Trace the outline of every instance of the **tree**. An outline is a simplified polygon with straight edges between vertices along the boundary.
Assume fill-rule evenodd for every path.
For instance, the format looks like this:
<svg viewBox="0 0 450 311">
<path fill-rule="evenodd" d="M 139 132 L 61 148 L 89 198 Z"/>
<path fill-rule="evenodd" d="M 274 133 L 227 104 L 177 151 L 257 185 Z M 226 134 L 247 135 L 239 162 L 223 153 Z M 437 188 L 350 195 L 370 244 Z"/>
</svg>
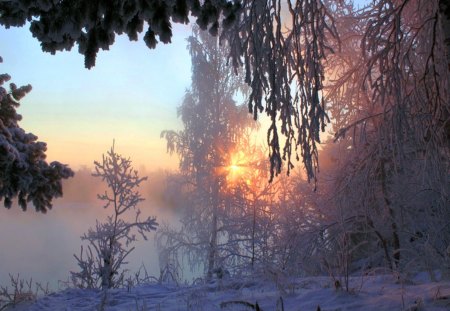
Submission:
<svg viewBox="0 0 450 311">
<path fill-rule="evenodd" d="M 167 139 L 168 152 L 177 152 L 180 158 L 180 169 L 189 194 L 183 219 L 183 234 L 172 232 L 163 236 L 168 239 L 179 239 L 173 243 L 181 247 L 188 244 L 197 246 L 192 248 L 198 263 L 204 263 L 207 277 L 211 278 L 215 269 L 223 265 L 226 251 L 220 246 L 227 243 L 227 232 L 223 225 L 229 217 L 229 210 L 227 206 L 226 171 L 230 163 L 230 157 L 237 149 L 240 137 L 246 127 L 252 124 L 251 120 L 243 107 L 235 104 L 234 95 L 244 86 L 241 76 L 235 75 L 232 69 L 226 65 L 226 48 L 219 46 L 217 38 L 209 36 L 198 29 L 194 29 L 193 34 L 188 40 L 192 63 L 192 87 L 187 91 L 179 111 L 184 127 L 182 131 L 163 131 L 161 136 Z M 167 245 L 174 244 L 170 241 L 165 241 Z M 191 242 L 185 242 L 188 235 Z"/>
<path fill-rule="evenodd" d="M 279 180 L 268 183 L 268 163 L 263 148 L 252 140 L 252 129 L 244 132 L 239 140 L 239 146 L 232 156 L 231 163 L 226 173 L 226 187 L 229 194 L 228 199 L 229 218 L 228 223 L 228 234 L 233 243 L 232 257 L 237 259 L 233 270 L 242 274 L 250 268 L 252 272 L 257 269 L 264 268 L 274 260 L 271 256 L 273 237 L 276 233 L 275 217 L 273 208 L 276 203 L 276 194 L 281 188 Z"/>
<path fill-rule="evenodd" d="M 209 26 L 212 34 L 217 34 L 221 15 L 225 15 L 221 25 L 230 25 L 236 18 L 236 13 L 240 7 L 239 2 L 225 1 L 209 1 L 189 0 L 163 1 L 108 1 L 98 0 L 94 1 L 86 0 L 72 2 L 49 0 L 34 2 L 18 0 L 0 2 L 0 24 L 7 26 L 23 26 L 27 21 L 31 23 L 30 31 L 42 44 L 43 51 L 54 53 L 59 50 L 69 50 L 77 43 L 80 53 L 85 55 L 85 65 L 88 69 L 95 65 L 95 58 L 100 48 L 106 50 L 114 43 L 115 35 L 127 34 L 130 40 L 138 40 L 138 34 L 143 31 L 144 23 L 149 26 L 143 39 L 149 48 L 154 48 L 158 42 L 157 36 L 162 43 L 170 43 L 172 35 L 171 22 L 188 24 L 189 20 L 189 14 L 197 18 L 197 23 L 204 29 Z"/>
<path fill-rule="evenodd" d="M 83 246 L 79 257 L 74 255 L 82 271 L 76 272 L 71 272 L 73 281 L 76 286 L 83 288 L 99 288 L 106 289 L 119 287 L 123 283 L 125 271 L 120 268 L 126 264 L 125 259 L 135 248 L 130 246 L 136 239 L 136 231 L 146 240 L 146 234 L 156 229 L 157 225 L 156 218 L 150 217 L 144 220 L 140 219 L 140 210 L 136 206 L 144 200 L 137 190 L 142 181 L 146 180 L 146 177 L 140 178 L 137 171 L 132 168 L 130 160 L 116 153 L 113 145 L 106 155 L 103 155 L 102 162 L 95 161 L 95 172 L 93 176 L 100 177 L 107 185 L 110 190 L 98 195 L 99 199 L 104 202 L 104 208 L 113 207 L 113 214 L 103 223 L 96 221 L 96 226 L 83 235 L 81 239 L 89 243 L 83 259 Z M 125 218 L 133 208 L 136 212 L 134 221 L 127 221 Z"/>
<path fill-rule="evenodd" d="M 143 39 L 150 48 L 154 48 L 157 42 L 156 35 L 164 43 L 171 42 L 171 22 L 189 23 L 189 14 L 197 18 L 196 22 L 202 30 L 209 28 L 210 34 L 217 35 L 221 25 L 221 38 L 231 46 L 229 55 L 234 68 L 244 65 L 247 83 L 253 88 L 249 100 L 249 109 L 255 117 L 264 110 L 270 116 L 272 123 L 268 131 L 269 150 L 272 176 L 280 172 L 282 161 L 286 161 L 288 174 L 293 165 L 292 158 L 301 156 L 308 178 L 315 178 L 318 166 L 317 146 L 328 119 L 322 89 L 327 66 L 326 57 L 336 51 L 332 43 L 339 42 L 332 9 L 341 5 L 346 1 L 336 0 L 281 1 L 228 0 L 212 1 L 186 0 L 149 2 L 145 1 L 79 1 L 75 2 L 10 0 L 0 2 L 0 24 L 7 26 L 23 26 L 27 20 L 31 22 L 30 30 L 40 42 L 44 51 L 54 53 L 59 50 L 69 50 L 77 43 L 80 51 L 86 58 L 85 65 L 89 68 L 95 64 L 95 58 L 99 48 L 108 49 L 117 34 L 126 33 L 131 40 L 137 40 L 138 33 L 142 32 L 144 23 L 150 25 Z M 380 77 L 388 71 L 397 76 L 399 72 L 386 65 L 400 59 L 398 51 L 412 47 L 411 42 L 422 43 L 416 40 L 408 24 L 410 16 L 420 32 L 430 34 L 432 51 L 428 58 L 428 76 L 435 74 L 447 76 L 443 79 L 430 79 L 427 83 L 429 91 L 444 91 L 448 86 L 448 65 L 450 61 L 437 55 L 448 50 L 450 45 L 443 43 L 450 37 L 450 33 L 445 31 L 449 23 L 449 6 L 447 0 L 378 0 L 373 2 L 373 14 L 364 15 L 364 37 L 361 42 L 368 57 L 366 64 L 368 72 L 374 72 L 375 68 L 381 69 Z M 437 101 L 432 116 L 434 121 L 448 124 L 448 113 L 437 112 L 448 110 L 448 101 L 444 93 L 444 101 Z M 371 87 L 377 94 L 381 90 L 390 88 L 390 81 L 397 84 L 396 80 L 388 81 L 373 78 Z M 422 14 L 406 16 L 417 7 Z M 285 137 L 284 147 L 279 140 L 279 133 Z M 444 89 L 439 84 L 447 83 Z"/>
<path fill-rule="evenodd" d="M 58 162 L 46 163 L 45 158 L 46 146 L 44 142 L 37 141 L 38 137 L 31 133 L 26 133 L 19 125 L 19 121 L 23 118 L 15 111 L 20 105 L 19 101 L 31 90 L 31 85 L 17 87 L 14 83 L 10 84 L 8 92 L 2 85 L 10 79 L 9 74 L 1 74 L 0 79 L 0 198 L 6 208 L 11 208 L 14 198 L 18 198 L 19 205 L 25 212 L 30 201 L 35 207 L 36 211 L 44 213 L 52 207 L 52 199 L 62 196 L 62 180 L 73 176 L 73 171 L 65 165 Z"/>
<path fill-rule="evenodd" d="M 335 220 L 340 224 L 341 232 L 333 231 L 344 237 L 365 236 L 365 256 L 379 259 L 371 260 L 370 265 L 379 264 L 382 256 L 388 268 L 401 270 L 419 266 L 423 269 L 444 264 L 445 256 L 445 245 L 449 242 L 448 223 L 442 219 L 448 219 L 449 185 L 449 105 L 447 87 L 449 80 L 443 35 L 441 15 L 438 2 L 427 2 L 426 7 L 422 1 L 377 1 L 368 8 L 357 13 L 349 6 L 335 12 L 335 16 L 340 16 L 337 26 L 341 30 L 342 50 L 330 57 L 333 81 L 329 81 L 326 86 L 327 96 L 332 105 L 330 110 L 338 146 L 327 146 L 325 152 L 335 152 L 339 149 L 331 176 L 335 181 L 330 188 L 330 199 L 335 205 Z M 357 243 L 348 247 L 362 249 Z M 419 225 L 417 219 L 423 220 Z"/>
</svg>

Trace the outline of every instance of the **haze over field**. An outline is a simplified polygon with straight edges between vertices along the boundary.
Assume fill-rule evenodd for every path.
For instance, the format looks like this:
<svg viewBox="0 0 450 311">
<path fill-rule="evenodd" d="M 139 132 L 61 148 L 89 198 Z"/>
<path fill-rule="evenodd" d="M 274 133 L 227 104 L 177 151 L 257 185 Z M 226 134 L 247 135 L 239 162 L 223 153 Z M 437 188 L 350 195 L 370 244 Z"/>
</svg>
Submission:
<svg viewBox="0 0 450 311">
<path fill-rule="evenodd" d="M 63 182 L 64 197 L 54 201 L 54 208 L 45 215 L 35 213 L 32 205 L 25 214 L 16 205 L 10 210 L 0 209 L 0 243 L 14 252 L 0 252 L 0 260 L 8 269 L 0 269 L 0 285 L 9 282 L 9 273 L 44 282 L 49 281 L 55 289 L 59 280 L 67 280 L 68 271 L 77 268 L 72 254 L 79 252 L 80 236 L 95 224 L 95 219 L 105 218 L 109 212 L 103 210 L 97 195 L 105 190 L 100 181 L 88 175 L 93 172 L 93 160 L 99 160 L 115 139 L 118 152 L 131 159 L 142 177 L 150 175 L 144 186 L 143 194 L 146 199 L 140 206 L 144 215 L 155 215 L 160 222 L 173 222 L 170 200 L 161 199 L 165 183 L 165 170 L 177 170 L 179 157 L 167 154 L 166 141 L 159 136 L 163 130 L 181 128 L 180 120 L 177 116 L 177 110 L 191 81 L 191 63 L 186 39 L 191 33 L 191 26 L 175 25 L 172 44 L 159 46 L 156 50 L 150 50 L 141 42 L 130 42 L 125 36 L 118 36 L 115 45 L 108 51 L 100 52 L 101 60 L 90 70 L 83 68 L 83 57 L 76 50 L 52 55 L 42 52 L 38 42 L 32 36 L 27 27 L 6 29 L 0 25 L 0 53 L 4 61 L 0 65 L 1 71 L 10 74 L 14 83 L 21 85 L 31 84 L 33 89 L 22 101 L 18 112 L 24 117 L 20 124 L 25 130 L 37 134 L 39 140 L 47 143 L 47 161 L 57 160 L 68 165 L 76 171 L 75 177 Z M 140 243 L 130 258 L 132 271 L 144 263 L 150 273 L 159 275 L 158 257 L 152 236 L 149 241 Z"/>
<path fill-rule="evenodd" d="M 19 273 L 22 278 L 27 279 L 32 278 L 36 281 L 44 283 L 48 282 L 53 289 L 58 288 L 58 281 L 66 281 L 69 276 L 69 271 L 75 271 L 77 267 L 73 254 L 79 254 L 81 242 L 80 236 L 95 224 L 96 219 L 105 219 L 111 212 L 102 207 L 102 203 L 97 198 L 97 194 L 104 192 L 106 188 L 99 179 L 91 176 L 91 170 L 85 168 L 76 172 L 75 177 L 64 182 L 65 197 L 55 200 L 53 209 L 46 214 L 36 213 L 31 206 L 28 212 L 22 212 L 19 207 L 13 206 L 10 211 L 4 208 L 0 209 L 0 243 L 5 251 L 0 252 L 0 259 L 2 263 L 0 271 L 0 284 L 9 284 L 9 273 L 15 276 Z M 139 205 L 142 211 L 143 216 L 156 216 L 159 222 L 177 222 L 176 211 L 170 198 L 164 196 L 164 190 L 166 171 L 152 172 L 141 171 L 149 177 L 148 182 L 144 182 L 140 190 L 146 200 Z M 154 236 L 150 236 L 148 242 L 141 239 L 136 245 L 136 249 L 131 255 L 129 269 L 136 272 L 143 262 L 150 275 L 159 276 L 158 254 L 154 242 Z"/>
<path fill-rule="evenodd" d="M 142 42 L 130 42 L 121 35 L 111 50 L 102 53 L 102 61 L 92 70 L 83 69 L 83 57 L 75 51 L 53 55 L 42 52 L 38 42 L 32 37 L 27 27 L 7 29 L 0 25 L 0 54 L 3 59 L 0 71 L 10 73 L 13 82 L 19 85 L 31 84 L 34 90 L 22 100 L 19 112 L 23 117 L 21 124 L 27 131 L 38 134 L 39 140 L 47 142 L 49 161 L 58 160 L 76 170 L 81 169 L 82 173 L 64 183 L 64 198 L 55 200 L 53 210 L 45 215 L 34 213 L 32 205 L 25 214 L 16 207 L 11 210 L 0 209 L 0 245 L 15 251 L 0 252 L 0 261 L 3 267 L 0 271 L 0 284 L 6 284 L 9 280 L 8 273 L 19 274 L 24 278 L 32 277 L 37 281 L 50 282 L 55 289 L 58 280 L 67 280 L 69 269 L 76 269 L 76 264 L 72 254 L 79 252 L 80 237 L 98 218 L 107 217 L 96 197 L 98 191 L 104 190 L 94 178 L 85 178 L 93 169 L 93 160 L 100 160 L 114 139 L 119 151 L 132 159 L 135 167 L 141 173 L 178 168 L 177 157 L 171 157 L 167 154 L 165 141 L 160 138 L 160 131 L 180 126 L 176 111 L 190 82 L 190 62 L 185 40 L 190 32 L 190 26 L 176 25 L 173 43 L 150 51 Z M 148 242 L 142 243 L 132 255 L 135 268 L 144 262 L 148 270 L 155 274 L 160 273 L 152 237 Z M 153 201 L 146 193 L 147 201 L 142 204 L 143 214 L 167 217 L 167 207 Z"/>
</svg>

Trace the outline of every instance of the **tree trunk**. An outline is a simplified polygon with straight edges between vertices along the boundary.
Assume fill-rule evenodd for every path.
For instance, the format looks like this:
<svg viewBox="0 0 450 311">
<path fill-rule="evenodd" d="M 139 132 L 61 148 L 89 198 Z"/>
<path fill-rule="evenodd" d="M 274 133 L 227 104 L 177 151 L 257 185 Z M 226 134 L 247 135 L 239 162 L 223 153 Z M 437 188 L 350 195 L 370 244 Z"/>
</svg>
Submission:
<svg viewBox="0 0 450 311">
<path fill-rule="evenodd" d="M 255 256 L 255 241 L 256 223 L 256 199 L 254 195 L 253 200 L 253 214 L 252 233 L 252 253 L 251 262 L 251 266 L 252 270 L 254 268 Z"/>
<path fill-rule="evenodd" d="M 207 280 L 211 280 L 216 263 L 215 261 L 217 253 L 217 246 L 218 224 L 219 198 L 218 199 L 219 192 L 219 183 L 218 179 L 216 179 L 212 188 L 212 196 L 213 214 L 211 228 L 210 243 L 209 247 L 207 275 Z"/>
<path fill-rule="evenodd" d="M 391 202 L 388 196 L 387 181 L 386 173 L 385 168 L 385 160 L 381 158 L 381 185 L 384 202 L 387 209 L 389 213 L 391 220 L 392 237 L 393 247 L 393 260 L 394 258 L 393 267 L 394 269 L 398 268 L 400 260 L 400 241 L 398 233 L 398 227 L 396 221 L 395 212 L 392 207 Z"/>
<path fill-rule="evenodd" d="M 447 64 L 449 73 L 450 75 L 450 2 L 449 4 L 447 0 L 447 8 L 446 6 L 447 11 L 440 14 L 441 20 L 442 28 L 444 32 L 444 43 L 446 44 Z M 447 138 L 449 142 L 450 140 L 450 122 L 446 122 L 446 128 Z M 441 0 L 440 3 L 441 9 L 444 10 L 445 9 L 444 4 L 445 0 Z M 447 113 L 443 116 L 444 123 L 448 118 L 448 116 L 449 112 L 447 109 Z M 449 90 L 450 88 L 450 78 L 447 86 Z"/>
</svg>

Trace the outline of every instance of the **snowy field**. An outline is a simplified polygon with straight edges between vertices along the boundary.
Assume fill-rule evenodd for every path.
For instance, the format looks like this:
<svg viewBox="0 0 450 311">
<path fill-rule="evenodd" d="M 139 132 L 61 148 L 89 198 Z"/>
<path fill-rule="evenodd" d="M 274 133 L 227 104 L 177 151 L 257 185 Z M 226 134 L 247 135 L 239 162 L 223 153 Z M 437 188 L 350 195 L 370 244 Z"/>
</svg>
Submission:
<svg viewBox="0 0 450 311">
<path fill-rule="evenodd" d="M 291 279 L 285 278 L 232 279 L 217 281 L 207 285 L 185 286 L 151 284 L 138 286 L 130 289 L 116 289 L 105 292 L 91 290 L 69 289 L 48 295 L 40 298 L 34 302 L 25 302 L 5 310 L 26 311 L 51 310 L 112 310 L 159 310 L 164 311 L 187 310 L 202 310 L 206 311 L 223 310 L 261 310 L 268 311 L 291 310 L 307 311 L 326 310 L 363 310 L 367 311 L 392 310 L 412 311 L 417 310 L 450 310 L 450 282 L 446 281 L 434 282 L 429 281 L 426 276 L 422 275 L 411 280 L 398 280 L 394 275 L 378 275 L 374 276 L 354 277 L 350 278 L 350 292 L 334 288 L 335 281 L 328 277 L 311 277 Z M 257 303 L 260 309 L 255 308 Z"/>
</svg>

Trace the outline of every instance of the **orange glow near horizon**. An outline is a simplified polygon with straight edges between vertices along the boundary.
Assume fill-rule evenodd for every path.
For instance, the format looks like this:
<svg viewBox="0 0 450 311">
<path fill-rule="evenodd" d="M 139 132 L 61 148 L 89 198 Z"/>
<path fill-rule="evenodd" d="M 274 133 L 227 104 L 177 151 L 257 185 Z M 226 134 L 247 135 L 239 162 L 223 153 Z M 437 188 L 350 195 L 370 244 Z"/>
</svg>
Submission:
<svg viewBox="0 0 450 311">
<path fill-rule="evenodd" d="M 75 171 L 84 167 L 91 168 L 95 160 L 100 160 L 103 154 L 107 152 L 111 146 L 112 142 L 104 140 L 98 141 L 83 142 L 54 140 L 42 138 L 46 142 L 48 149 L 46 153 L 48 162 L 58 161 L 69 166 Z M 131 159 L 133 167 L 139 170 L 144 169 L 148 171 L 159 170 L 177 170 L 179 160 L 177 156 L 171 156 L 166 153 L 165 141 L 158 141 L 150 139 L 143 142 L 116 139 L 117 152 L 123 156 Z M 73 151 L 76 147 L 76 152 Z"/>
</svg>

